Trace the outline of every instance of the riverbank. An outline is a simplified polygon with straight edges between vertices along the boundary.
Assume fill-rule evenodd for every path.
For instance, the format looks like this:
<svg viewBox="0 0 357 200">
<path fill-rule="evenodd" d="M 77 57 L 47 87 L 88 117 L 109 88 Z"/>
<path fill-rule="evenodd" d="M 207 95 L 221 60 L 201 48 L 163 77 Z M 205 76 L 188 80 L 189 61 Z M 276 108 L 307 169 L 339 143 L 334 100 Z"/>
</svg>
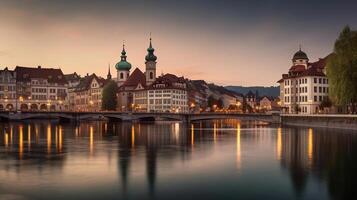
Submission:
<svg viewBox="0 0 357 200">
<path fill-rule="evenodd" d="M 316 115 L 282 114 L 281 117 L 281 123 L 284 125 L 296 126 L 311 127 L 332 128 L 341 129 L 356 130 L 357 132 L 357 115 L 338 115 L 334 114 L 334 115 L 330 114 Z"/>
</svg>

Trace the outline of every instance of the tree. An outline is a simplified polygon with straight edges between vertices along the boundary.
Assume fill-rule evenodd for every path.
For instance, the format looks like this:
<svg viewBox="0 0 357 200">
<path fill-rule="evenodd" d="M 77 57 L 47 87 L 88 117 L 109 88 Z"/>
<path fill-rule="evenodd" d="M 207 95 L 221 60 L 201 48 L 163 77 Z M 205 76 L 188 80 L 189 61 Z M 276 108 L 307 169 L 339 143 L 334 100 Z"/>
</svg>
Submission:
<svg viewBox="0 0 357 200">
<path fill-rule="evenodd" d="M 117 104 L 117 99 L 116 95 L 118 87 L 117 86 L 116 82 L 112 81 L 110 81 L 104 86 L 102 94 L 102 110 L 116 110 Z"/>
<path fill-rule="evenodd" d="M 330 98 L 326 97 L 328 98 L 324 98 L 322 102 L 321 101 L 319 108 L 320 106 L 320 110 L 323 110 L 324 108 L 328 108 L 332 106 L 332 101 L 331 103 Z"/>
<path fill-rule="evenodd" d="M 337 105 L 342 106 L 348 105 L 352 107 L 352 112 L 355 112 L 355 108 L 357 101 L 357 40 L 357 31 L 351 31 L 347 25 L 340 34 L 334 45 L 334 53 L 328 58 L 326 67 L 328 79 L 329 79 L 330 95 L 331 100 Z"/>
</svg>

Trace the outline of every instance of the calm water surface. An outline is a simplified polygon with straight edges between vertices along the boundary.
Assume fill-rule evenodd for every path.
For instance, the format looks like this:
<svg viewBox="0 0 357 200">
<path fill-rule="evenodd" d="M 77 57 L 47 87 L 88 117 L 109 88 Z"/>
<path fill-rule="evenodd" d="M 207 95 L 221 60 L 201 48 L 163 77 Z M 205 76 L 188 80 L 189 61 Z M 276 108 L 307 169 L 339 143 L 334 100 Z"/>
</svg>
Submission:
<svg viewBox="0 0 357 200">
<path fill-rule="evenodd" d="M 0 199 L 171 199 L 315 199 L 357 199 L 357 133 L 333 130 L 284 127 L 274 127 L 252 121 L 226 120 L 203 121 L 188 125 L 176 122 L 130 123 L 87 122 L 78 124 L 60 124 L 48 121 L 36 121 L 20 123 L 0 123 Z"/>
</svg>

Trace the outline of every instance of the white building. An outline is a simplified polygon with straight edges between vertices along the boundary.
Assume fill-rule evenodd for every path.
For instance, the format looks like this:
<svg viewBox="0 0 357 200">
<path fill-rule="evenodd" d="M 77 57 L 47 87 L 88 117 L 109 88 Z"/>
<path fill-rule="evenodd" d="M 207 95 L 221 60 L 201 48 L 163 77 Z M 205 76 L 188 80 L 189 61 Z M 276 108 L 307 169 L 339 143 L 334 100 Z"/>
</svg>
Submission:
<svg viewBox="0 0 357 200">
<path fill-rule="evenodd" d="M 183 77 L 178 77 L 172 74 L 167 74 L 157 77 L 156 76 L 156 63 L 157 58 L 154 54 L 154 49 L 150 40 L 149 48 L 147 49 L 148 53 L 145 57 L 145 72 L 143 72 L 138 68 L 135 69 L 132 74 L 130 74 L 131 64 L 126 60 L 127 58 L 125 49 L 123 48 L 120 62 L 116 63 L 117 75 L 117 82 L 119 87 L 118 92 L 118 110 L 121 111 L 154 112 L 188 112 L 188 100 L 186 83 Z"/>
<path fill-rule="evenodd" d="M 321 103 L 324 99 L 328 98 L 329 87 L 325 69 L 326 61 L 327 57 L 320 59 L 316 62 L 310 63 L 307 54 L 300 50 L 294 54 L 292 61 L 293 66 L 289 70 L 288 74 L 283 74 L 282 79 L 277 82 L 280 83 L 280 97 L 282 109 L 284 113 L 314 114 L 319 112 L 319 107 Z"/>
</svg>

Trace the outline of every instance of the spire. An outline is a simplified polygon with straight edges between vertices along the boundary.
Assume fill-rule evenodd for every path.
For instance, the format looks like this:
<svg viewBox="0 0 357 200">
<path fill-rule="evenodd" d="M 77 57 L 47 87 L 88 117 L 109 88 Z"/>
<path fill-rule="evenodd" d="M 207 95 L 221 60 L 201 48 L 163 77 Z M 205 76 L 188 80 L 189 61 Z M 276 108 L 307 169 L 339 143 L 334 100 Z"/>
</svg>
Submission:
<svg viewBox="0 0 357 200">
<path fill-rule="evenodd" d="M 108 63 L 108 70 L 107 79 L 110 80 L 112 78 L 110 70 L 110 63 Z"/>
<path fill-rule="evenodd" d="M 145 58 L 145 59 L 147 62 L 150 61 L 156 62 L 157 58 L 154 54 L 155 49 L 153 48 L 152 43 L 151 33 L 150 32 L 150 37 L 149 48 L 147 49 L 148 53 Z"/>
<path fill-rule="evenodd" d="M 123 40 L 123 48 L 121 54 L 121 61 L 126 61 L 126 59 L 127 55 L 126 57 L 125 44 Z"/>
<path fill-rule="evenodd" d="M 301 51 L 301 44 L 299 44 L 299 51 Z"/>
</svg>

